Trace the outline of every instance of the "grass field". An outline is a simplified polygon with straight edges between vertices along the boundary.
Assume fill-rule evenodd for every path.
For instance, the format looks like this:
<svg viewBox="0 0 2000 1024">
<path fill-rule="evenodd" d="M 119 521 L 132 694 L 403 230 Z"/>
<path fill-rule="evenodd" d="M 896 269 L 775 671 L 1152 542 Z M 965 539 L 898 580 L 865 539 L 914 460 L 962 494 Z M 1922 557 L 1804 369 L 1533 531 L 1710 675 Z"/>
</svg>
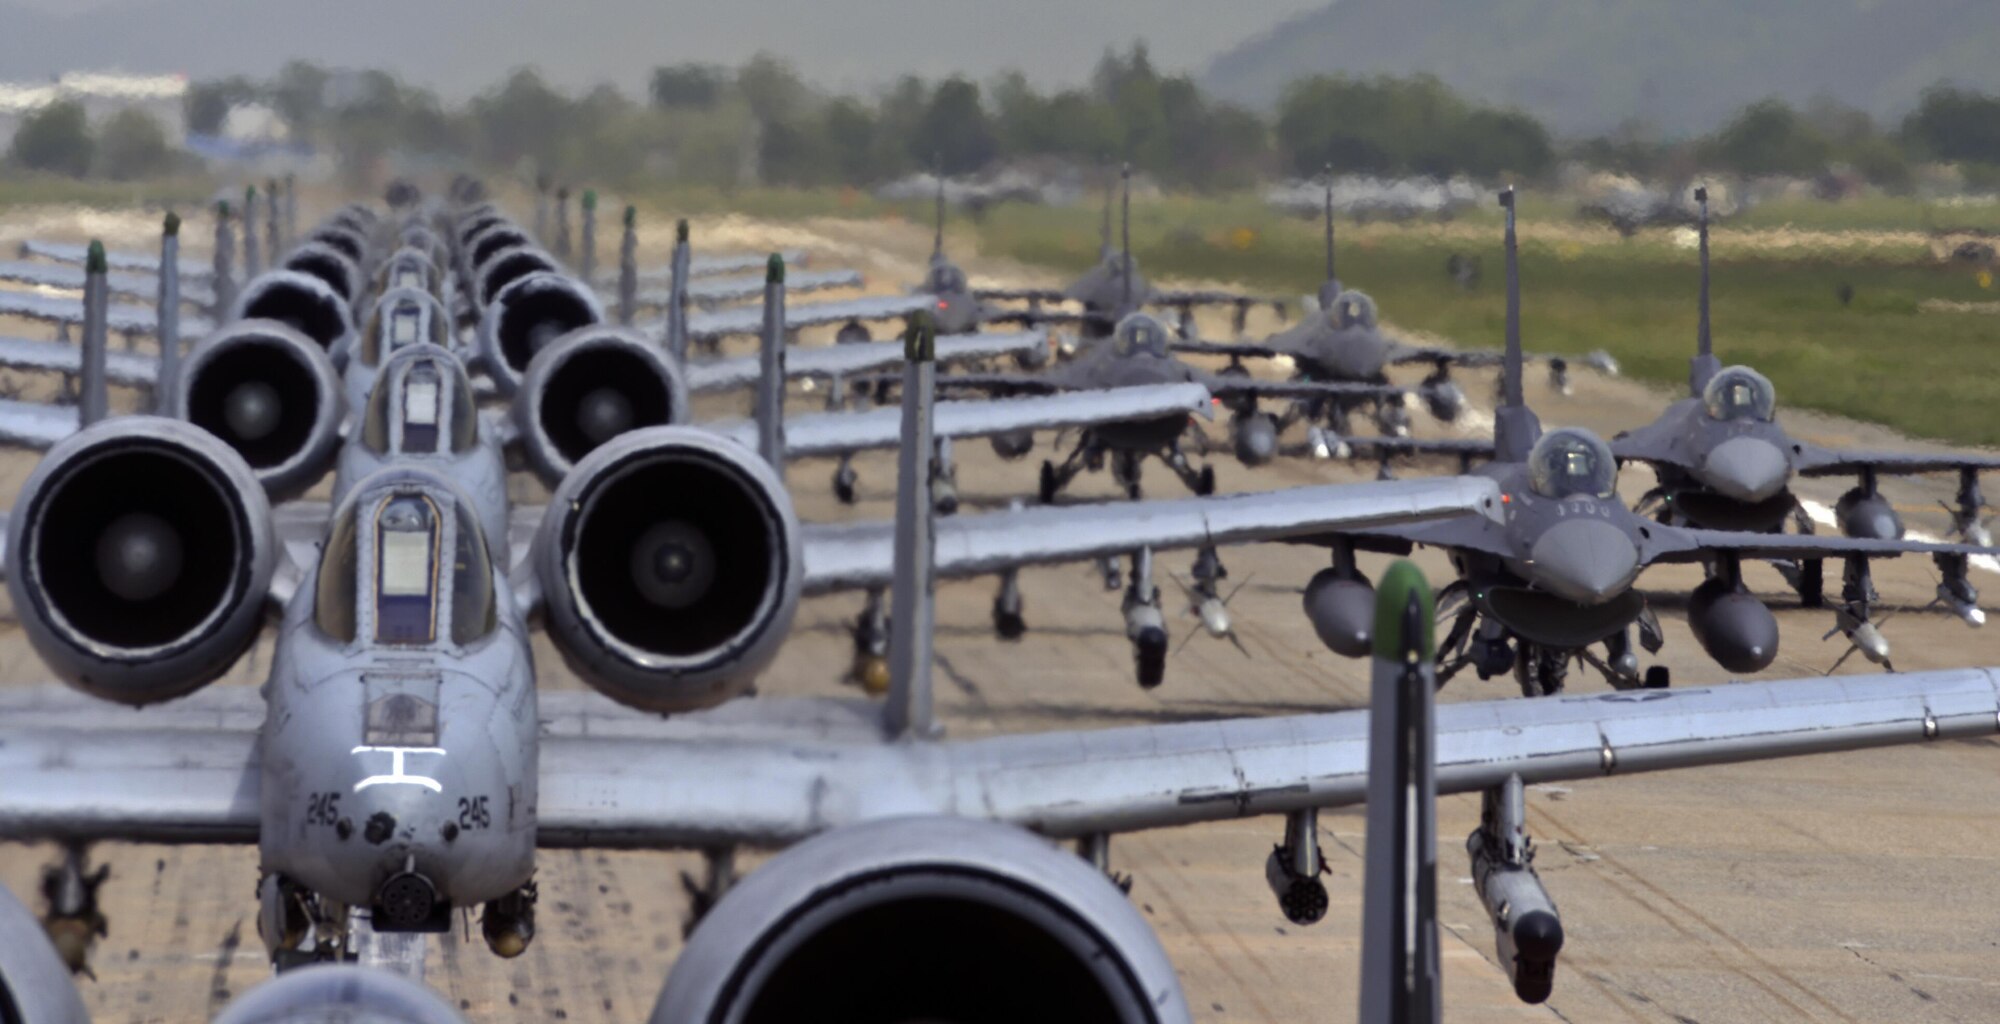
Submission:
<svg viewBox="0 0 2000 1024">
<path fill-rule="evenodd" d="M 2000 302 L 1992 275 L 1938 258 L 1916 223 L 1896 223 L 1885 208 L 1857 211 L 1849 221 L 1776 219 L 1783 210 L 1766 210 L 1771 223 L 1730 225 L 1715 232 L 1714 338 L 1723 361 L 1751 363 L 1775 381 L 1782 402 L 1884 423 L 1911 434 L 1965 444 L 2000 446 L 2000 351 L 2000 313 L 1925 311 L 1926 300 L 1971 304 Z M 1629 375 L 1672 386 L 1683 382 L 1695 339 L 1697 267 L 1691 232 L 1650 231 L 1630 240 L 1526 203 L 1521 216 L 1524 338 L 1531 351 L 1581 354 L 1600 348 L 1615 356 Z M 1504 323 L 1503 258 L 1497 217 L 1482 212 L 1444 225 L 1341 225 L 1338 263 L 1342 280 L 1375 296 L 1387 321 L 1473 346 L 1499 346 Z M 1251 199 L 1213 201 L 1171 200 L 1134 206 L 1133 245 L 1148 275 L 1235 281 L 1253 289 L 1295 295 L 1312 292 L 1321 278 L 1322 254 L 1318 225 L 1275 216 Z M 1071 271 L 1095 261 L 1098 243 L 1095 217 L 1073 211 L 1010 206 L 990 213 L 978 229 L 983 250 Z M 1444 271 L 1453 252 L 1480 258 L 1483 278 L 1471 292 L 1459 288 Z M 1851 306 L 1836 298 L 1843 283 L 1855 289 Z"/>
</svg>

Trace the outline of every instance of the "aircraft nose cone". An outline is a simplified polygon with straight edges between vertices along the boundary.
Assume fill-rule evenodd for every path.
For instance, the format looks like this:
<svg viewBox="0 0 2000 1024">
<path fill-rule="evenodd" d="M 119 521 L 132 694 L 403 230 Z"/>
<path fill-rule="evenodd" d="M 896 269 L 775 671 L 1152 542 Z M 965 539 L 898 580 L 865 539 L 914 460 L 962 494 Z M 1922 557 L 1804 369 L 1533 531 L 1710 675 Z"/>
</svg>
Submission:
<svg viewBox="0 0 2000 1024">
<path fill-rule="evenodd" d="M 1558 523 L 1536 540 L 1531 550 L 1533 583 L 1579 604 L 1595 605 L 1627 589 L 1638 571 L 1638 550 L 1626 533 L 1610 523 L 1594 519 L 1574 519 Z"/>
<path fill-rule="evenodd" d="M 178 578 L 182 567 L 182 546 L 177 533 L 167 522 L 153 515 L 134 512 L 121 517 L 110 525 L 100 537 L 96 553 L 97 567 L 102 584 L 114 594 L 127 601 L 140 602 L 153 599 L 168 591 Z"/>
<path fill-rule="evenodd" d="M 224 418 L 230 430 L 242 441 L 255 441 L 263 439 L 277 429 L 281 416 L 279 396 L 273 386 L 261 381 L 247 381 L 234 388 L 225 399 Z"/>
<path fill-rule="evenodd" d="M 1790 474 L 1790 467 L 1782 450 L 1768 441 L 1759 438 L 1737 437 L 1725 441 L 1710 452 L 1703 465 L 1703 481 L 1722 494 L 1740 501 L 1755 502 L 1770 498 L 1784 488 Z"/>
</svg>

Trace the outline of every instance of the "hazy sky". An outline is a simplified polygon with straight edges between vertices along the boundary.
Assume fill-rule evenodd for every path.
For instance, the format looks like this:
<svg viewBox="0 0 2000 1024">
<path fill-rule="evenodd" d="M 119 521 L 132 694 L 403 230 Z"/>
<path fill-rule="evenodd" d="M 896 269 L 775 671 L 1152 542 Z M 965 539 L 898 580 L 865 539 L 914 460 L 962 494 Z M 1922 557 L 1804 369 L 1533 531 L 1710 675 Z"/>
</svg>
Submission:
<svg viewBox="0 0 2000 1024">
<path fill-rule="evenodd" d="M 210 74 L 224 61 L 261 74 L 294 56 L 347 66 L 374 63 L 456 95 L 492 82 L 511 67 L 532 62 L 569 86 L 604 80 L 636 88 L 653 65 L 693 59 L 729 64 L 764 49 L 790 59 L 811 79 L 840 88 L 879 85 L 912 71 L 931 76 L 958 72 L 981 78 L 1014 67 L 1043 82 L 1081 82 L 1103 47 L 1144 37 L 1161 67 L 1198 73 L 1219 52 L 1325 0 L 770 0 L 398 0 L 388 5 L 375 0 L 0 0 L 6 6 L 69 16 L 74 28 L 88 26 L 108 60 L 154 63 L 159 56 L 131 56 L 142 40 L 116 37 L 122 9 L 145 12 L 129 19 L 133 35 L 148 35 L 166 13 L 202 25 L 202 38 L 174 41 L 185 67 L 144 68 Z M 13 59 L 0 59 L 0 78 L 43 73 L 36 63 L 87 59 L 51 42 L 46 48 L 22 47 Z M 392 11 L 410 32 L 372 22 Z M 443 38 L 423 40 L 449 25 Z"/>
</svg>

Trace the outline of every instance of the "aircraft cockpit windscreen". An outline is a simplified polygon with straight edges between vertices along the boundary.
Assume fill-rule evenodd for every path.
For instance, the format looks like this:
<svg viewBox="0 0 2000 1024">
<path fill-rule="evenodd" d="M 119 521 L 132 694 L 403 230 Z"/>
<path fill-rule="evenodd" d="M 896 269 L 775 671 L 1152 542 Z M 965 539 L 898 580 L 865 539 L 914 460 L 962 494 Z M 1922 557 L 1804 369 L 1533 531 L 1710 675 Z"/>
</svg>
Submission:
<svg viewBox="0 0 2000 1024">
<path fill-rule="evenodd" d="M 361 339 L 359 358 L 364 365 L 379 367 L 384 359 L 409 346 L 426 342 L 442 346 L 449 345 L 448 319 L 440 303 L 420 287 L 398 288 L 388 292 L 375 304 Z"/>
<path fill-rule="evenodd" d="M 962 270 L 950 264 L 942 264 L 931 268 L 928 276 L 927 289 L 934 294 L 943 294 L 963 291 L 966 287 L 966 279 Z"/>
<path fill-rule="evenodd" d="M 1327 314 L 1329 325 L 1335 329 L 1344 329 L 1357 327 L 1374 328 L 1378 322 L 1376 306 L 1371 297 L 1364 293 L 1350 290 L 1342 293 L 1337 297 Z"/>
<path fill-rule="evenodd" d="M 1703 401 L 1708 417 L 1722 422 L 1745 421 L 1769 422 L 1775 414 L 1775 389 L 1768 379 L 1749 367 L 1735 366 L 1720 370 L 1711 378 L 1704 391 Z"/>
<path fill-rule="evenodd" d="M 375 600 L 375 641 L 396 645 L 428 645 L 436 639 L 440 536 L 441 526 L 437 508 L 429 497 L 419 494 L 393 495 L 381 503 L 375 517 L 376 558 Z"/>
<path fill-rule="evenodd" d="M 1536 443 L 1529 456 L 1530 480 L 1535 492 L 1543 497 L 1559 499 L 1580 495 L 1607 499 L 1615 493 L 1617 473 L 1616 463 L 1608 446 L 1592 433 L 1577 429 L 1561 429 L 1546 434 Z"/>
<path fill-rule="evenodd" d="M 1155 318 L 1146 314 L 1133 314 L 1123 319 L 1116 328 L 1113 341 L 1113 353 L 1121 358 L 1144 354 L 1163 358 L 1167 357 L 1170 335 L 1166 328 Z"/>
<path fill-rule="evenodd" d="M 457 454 L 470 450 L 477 441 L 477 412 L 468 383 L 453 357 L 433 347 L 429 352 L 395 361 L 378 377 L 362 415 L 361 442 L 376 454 L 398 453 L 424 455 L 446 453 Z"/>
</svg>

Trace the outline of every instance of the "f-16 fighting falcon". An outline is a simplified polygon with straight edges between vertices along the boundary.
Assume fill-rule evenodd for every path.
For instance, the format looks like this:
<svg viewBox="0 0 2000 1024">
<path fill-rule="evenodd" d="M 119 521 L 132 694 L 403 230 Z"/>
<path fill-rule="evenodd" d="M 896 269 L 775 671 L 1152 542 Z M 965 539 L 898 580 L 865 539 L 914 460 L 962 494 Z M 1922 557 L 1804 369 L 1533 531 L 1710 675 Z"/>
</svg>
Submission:
<svg viewBox="0 0 2000 1024">
<path fill-rule="evenodd" d="M 1303 926 L 1327 912 L 1318 811 L 1367 800 L 1371 814 L 1359 1008 L 1369 1024 L 1437 1019 L 1434 793 L 1482 792 L 1489 811 L 1468 842 L 1476 888 L 1492 914 L 1498 960 L 1524 1001 L 1547 999 L 1562 943 L 1560 917 L 1534 870 L 1520 809 L 1525 784 L 1996 733 L 2000 684 L 1989 670 L 1739 684 L 1717 689 L 1432 707 L 1432 608 L 1419 574 L 1392 567 L 1374 609 L 1372 711 L 945 740 L 932 705 L 933 582 L 967 558 L 1024 556 L 1072 509 L 936 521 L 927 483 L 932 369 L 921 334 L 906 370 L 896 523 L 800 532 L 776 477 L 739 446 L 672 427 L 632 433 L 590 454 L 556 493 L 519 588 L 487 560 L 461 497 L 422 469 L 391 469 L 358 489 L 332 521 L 324 550 L 285 604 L 283 638 L 265 688 L 216 690 L 135 713 L 55 690 L 8 693 L 0 728 L 0 837 L 61 840 L 75 852 L 94 840 L 259 844 L 265 869 L 259 927 L 282 961 L 341 955 L 364 907 L 375 930 L 449 927 L 453 908 L 484 902 L 481 931 L 497 953 L 518 954 L 534 933 L 530 872 L 538 848 L 699 846 L 724 863 L 735 847 L 790 847 L 712 898 L 661 990 L 654 1022 L 823 1018 L 865 1021 L 984 1018 L 1183 1023 L 1191 1014 L 1159 940 L 1111 875 L 1114 834 L 1254 815 L 1286 819 L 1262 867 L 1282 915 Z M 260 493 L 231 453 L 182 423 L 139 419 L 98 423 L 49 453 L 9 519 L 8 577 L 26 628 L 52 670 L 89 693 L 145 705 L 194 689 L 230 663 L 254 630 L 274 561 Z M 894 672 L 888 701 L 736 699 L 783 638 L 802 577 L 863 568 L 894 573 Z M 1470 512 L 1493 500 L 1492 487 L 1435 481 L 1319 488 L 1327 524 Z M 642 712 L 682 711 L 670 720 L 534 692 L 527 669 L 521 616 L 538 603 L 563 655 L 602 692 Z M 47 1000 L 48 974 L 15 974 L 20 951 L 0 945 L 6 990 Z M 85 875 L 52 923 L 100 919 Z M 1122 530 L 1143 535 L 1180 516 L 1120 505 Z M 329 968 L 308 966 L 273 984 L 299 1003 Z M 1226 518 L 1237 499 L 1196 499 Z M 126 487 L 137 473 L 173 486 Z M 407 1008 L 403 1020 L 449 1020 Z"/>
<path fill-rule="evenodd" d="M 1990 550 L 1968 544 L 1924 544 L 1894 539 L 1821 537 L 1717 531 L 1650 522 L 1626 507 L 1616 493 L 1617 465 L 1612 449 L 1586 429 L 1566 428 L 1545 433 L 1522 397 L 1518 259 L 1515 246 L 1513 192 L 1500 194 L 1506 212 L 1507 312 L 1502 404 L 1496 412 L 1494 459 L 1475 472 L 1497 482 L 1507 514 L 1501 521 L 1362 530 L 1331 539 L 1333 566 L 1317 574 L 1305 595 L 1307 611 L 1323 641 L 1338 653 L 1357 657 L 1367 652 L 1371 595 L 1353 560 L 1357 548 L 1403 552 L 1422 543 L 1451 551 L 1459 578 L 1443 591 L 1440 604 L 1455 617 L 1438 675 L 1442 682 L 1469 665 L 1486 679 L 1512 670 L 1527 697 L 1559 693 L 1572 659 L 1592 664 L 1617 688 L 1666 686 L 1666 667 L 1653 665 L 1642 677 L 1629 632 L 1636 623 L 1646 649 L 1657 650 L 1662 641 L 1656 620 L 1634 583 L 1642 569 L 1659 562 L 1701 562 L 1709 575 L 1689 599 L 1688 614 L 1693 633 L 1708 655 L 1731 672 L 1756 672 L 1770 665 L 1777 655 L 1779 630 L 1771 613 L 1744 585 L 1741 566 L 1745 559 L 1843 558 L 1846 584 L 1835 625 L 1869 661 L 1888 665 L 1888 646 L 1872 617 L 1871 559 L 1914 553 L 1961 559 Z M 1467 453 L 1463 442 L 1400 439 L 1389 443 L 1402 450 Z M 1603 658 L 1590 648 L 1604 643 Z"/>
<path fill-rule="evenodd" d="M 1639 504 L 1639 512 L 1656 511 L 1662 521 L 1728 530 L 1778 532 L 1789 519 L 1809 534 L 1812 523 L 1788 486 L 1792 476 L 1859 476 L 1858 484 L 1840 497 L 1834 510 L 1843 535 L 1894 540 L 1904 536 L 1904 527 L 1893 505 L 1876 489 L 1879 475 L 1957 471 L 1959 487 L 1951 534 L 1979 546 L 1991 546 L 1991 535 L 1982 520 L 1985 502 L 1979 483 L 1979 472 L 2000 468 L 2000 457 L 1829 449 L 1792 438 L 1775 420 L 1776 396 L 1770 380 L 1742 364 L 1724 367 L 1713 353 L 1710 324 L 1709 226 L 1707 188 L 1697 188 L 1700 276 L 1697 353 L 1690 362 L 1689 397 L 1672 404 L 1654 423 L 1614 436 L 1610 448 L 1619 460 L 1649 463 L 1660 482 Z M 1940 555 L 1937 601 L 1974 624 L 1984 620 L 1962 555 Z M 1786 572 L 1809 607 L 1822 603 L 1821 562 L 1809 558 Z"/>
<path fill-rule="evenodd" d="M 1086 337 L 1099 338 L 1108 336 L 1125 315 L 1144 306 L 1177 310 L 1182 336 L 1192 335 L 1193 308 L 1208 305 L 1223 305 L 1235 308 L 1235 329 L 1240 333 L 1250 308 L 1267 303 L 1281 318 L 1288 312 L 1284 299 L 1213 290 L 1157 288 L 1144 278 L 1130 249 L 1130 166 L 1121 171 L 1123 206 L 1122 220 L 1123 246 L 1115 250 L 1112 243 L 1111 194 L 1107 188 L 1101 231 L 1099 262 L 1066 288 L 1060 290 L 1041 288 L 975 288 L 972 295 L 978 300 L 1027 301 L 1029 315 L 1043 315 L 1042 304 L 1072 302 L 1082 305 Z"/>
<path fill-rule="evenodd" d="M 1345 288 L 1336 273 L 1331 173 L 1328 169 L 1324 218 L 1325 278 L 1318 290 L 1319 315 L 1304 318 L 1296 325 L 1257 344 L 1181 340 L 1172 347 L 1178 352 L 1227 356 L 1232 361 L 1228 372 L 1242 373 L 1242 359 L 1289 359 L 1299 380 L 1386 385 L 1390 366 L 1429 364 L 1434 369 L 1423 381 L 1423 397 L 1432 415 L 1445 422 L 1455 421 L 1465 408 L 1465 396 L 1449 376 L 1453 366 L 1491 366 L 1500 363 L 1502 353 L 1407 345 L 1389 338 L 1381 329 L 1375 302 L 1366 293 Z M 1383 436 L 1400 437 L 1409 435 L 1409 416 L 1401 394 L 1315 397 L 1294 402 L 1280 417 L 1260 412 L 1254 399 L 1234 404 L 1232 432 L 1238 439 L 1237 451 L 1247 461 L 1266 461 L 1278 451 L 1277 438 L 1295 422 L 1307 422 L 1309 452 L 1320 458 L 1345 456 L 1350 414 L 1371 406 L 1377 427 Z M 1552 381 L 1566 394 L 1569 389 L 1568 359 L 1548 357 Z M 1617 370 L 1607 355 L 1593 354 L 1584 363 L 1610 374 Z"/>
</svg>

